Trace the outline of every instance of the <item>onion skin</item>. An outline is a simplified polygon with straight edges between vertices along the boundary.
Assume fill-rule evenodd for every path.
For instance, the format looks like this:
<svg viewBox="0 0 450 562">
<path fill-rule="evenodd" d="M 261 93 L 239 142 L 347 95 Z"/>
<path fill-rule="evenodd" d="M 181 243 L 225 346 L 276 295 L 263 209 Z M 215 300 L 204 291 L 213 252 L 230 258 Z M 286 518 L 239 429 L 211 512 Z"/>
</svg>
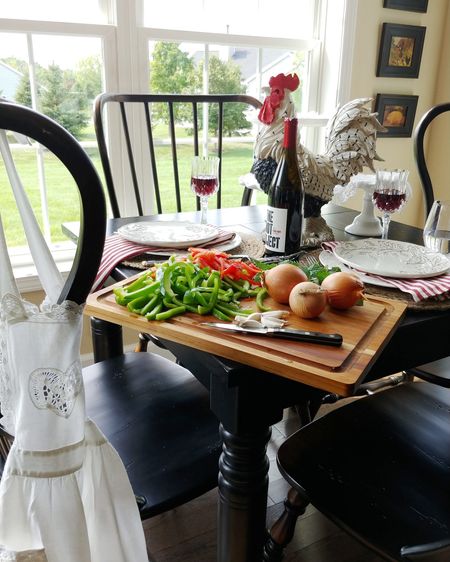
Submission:
<svg viewBox="0 0 450 562">
<path fill-rule="evenodd" d="M 321 285 L 322 289 L 326 291 L 328 303 L 332 308 L 343 310 L 350 308 L 363 298 L 364 283 L 355 275 L 345 272 L 338 272 L 330 275 L 324 279 Z"/>
<path fill-rule="evenodd" d="M 264 284 L 270 296 L 277 302 L 283 304 L 288 304 L 290 293 L 294 286 L 303 281 L 307 281 L 307 276 L 302 269 L 292 264 L 280 264 L 271 269 L 266 271 L 264 275 Z"/>
<path fill-rule="evenodd" d="M 327 302 L 326 292 L 322 290 L 320 286 L 312 282 L 307 281 L 297 284 L 291 291 L 289 299 L 289 304 L 292 311 L 295 315 L 304 318 L 316 318 L 322 313 L 326 306 Z"/>
</svg>

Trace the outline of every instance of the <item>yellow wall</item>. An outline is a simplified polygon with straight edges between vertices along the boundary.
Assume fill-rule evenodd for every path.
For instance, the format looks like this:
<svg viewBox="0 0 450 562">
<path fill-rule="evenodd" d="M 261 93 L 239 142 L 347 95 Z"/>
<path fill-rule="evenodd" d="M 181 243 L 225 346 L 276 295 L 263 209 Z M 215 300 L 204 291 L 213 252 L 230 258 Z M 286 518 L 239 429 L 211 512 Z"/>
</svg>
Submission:
<svg viewBox="0 0 450 562">
<path fill-rule="evenodd" d="M 429 0 L 426 14 L 383 8 L 383 0 L 358 0 L 357 27 L 353 60 L 350 99 L 361 97 L 376 97 L 377 93 L 390 94 L 415 95 L 419 96 L 414 126 L 418 123 L 422 115 L 432 106 L 439 101 L 450 101 L 450 71 L 449 67 L 450 51 L 449 0 Z M 382 24 L 391 23 L 426 26 L 426 30 L 423 53 L 418 79 L 376 77 L 376 71 Z M 378 138 L 377 143 L 377 152 L 385 160 L 374 165 L 379 168 L 404 168 L 410 170 L 410 182 L 413 188 L 413 198 L 395 220 L 422 227 L 424 222 L 422 191 L 414 162 L 412 138 Z M 450 190 L 443 180 L 447 172 L 445 163 L 449 157 L 449 134 L 444 136 L 443 125 L 437 131 L 433 125 L 433 131 L 430 135 L 429 149 L 433 156 L 430 162 L 430 176 L 439 178 L 441 185 L 436 184 L 436 197 L 443 197 L 442 192 L 447 189 L 446 199 L 450 199 Z M 360 210 L 360 199 L 356 197 L 349 200 L 348 205 Z"/>
</svg>

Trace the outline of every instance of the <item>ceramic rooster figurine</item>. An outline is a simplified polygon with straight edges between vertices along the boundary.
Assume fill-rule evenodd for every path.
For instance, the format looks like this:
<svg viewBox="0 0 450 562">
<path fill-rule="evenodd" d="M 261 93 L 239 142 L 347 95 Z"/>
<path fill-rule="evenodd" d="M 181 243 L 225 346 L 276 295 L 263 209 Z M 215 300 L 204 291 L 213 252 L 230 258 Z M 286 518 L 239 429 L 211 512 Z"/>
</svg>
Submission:
<svg viewBox="0 0 450 562">
<path fill-rule="evenodd" d="M 365 166 L 374 171 L 373 160 L 381 160 L 376 151 L 376 132 L 387 130 L 378 122 L 376 113 L 371 113 L 365 106 L 371 101 L 370 97 L 352 100 L 337 110 L 327 125 L 325 153 L 316 155 L 312 153 L 299 142 L 297 150 L 299 165 L 305 190 L 305 203 L 304 207 L 305 223 L 303 244 L 313 246 L 319 245 L 322 241 L 333 239 L 333 234 L 320 215 L 321 207 L 332 199 L 334 186 L 347 184 L 352 176 L 362 171 Z M 251 170 L 263 191 L 267 193 L 282 150 L 285 117 L 295 117 L 295 107 L 290 95 L 299 85 L 299 77 L 295 74 L 289 75 L 279 74 L 269 80 L 270 90 L 259 113 L 258 118 L 263 124 L 256 138 L 254 154 L 255 159 Z"/>
</svg>

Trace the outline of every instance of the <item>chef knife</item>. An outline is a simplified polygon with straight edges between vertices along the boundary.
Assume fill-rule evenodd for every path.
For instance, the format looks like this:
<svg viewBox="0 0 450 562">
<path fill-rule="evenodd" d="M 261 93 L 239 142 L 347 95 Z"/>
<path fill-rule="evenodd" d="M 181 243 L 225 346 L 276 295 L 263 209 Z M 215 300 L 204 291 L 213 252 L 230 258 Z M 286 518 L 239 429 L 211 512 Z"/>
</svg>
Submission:
<svg viewBox="0 0 450 562">
<path fill-rule="evenodd" d="M 247 328 L 239 326 L 235 324 L 214 322 L 205 322 L 200 325 L 207 326 L 227 331 L 231 331 L 251 335 L 262 335 L 271 337 L 284 338 L 293 340 L 326 345 L 341 346 L 343 339 L 341 334 L 333 333 L 325 333 L 305 330 L 282 328 L 268 328 L 264 327 L 258 328 Z"/>
</svg>

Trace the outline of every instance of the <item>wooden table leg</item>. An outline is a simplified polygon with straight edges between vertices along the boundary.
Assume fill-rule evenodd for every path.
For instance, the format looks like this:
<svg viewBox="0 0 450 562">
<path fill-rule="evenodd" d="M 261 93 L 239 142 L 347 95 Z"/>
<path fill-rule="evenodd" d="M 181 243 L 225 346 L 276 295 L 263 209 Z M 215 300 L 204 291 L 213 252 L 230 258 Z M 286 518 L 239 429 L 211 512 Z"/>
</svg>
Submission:
<svg viewBox="0 0 450 562">
<path fill-rule="evenodd" d="M 270 438 L 271 428 L 265 428 L 241 434 L 232 433 L 226 430 L 221 424 L 221 434 L 223 441 L 223 451 L 219 464 L 219 495 L 218 562 L 262 562 L 263 548 L 267 536 L 266 529 L 266 505 L 267 501 L 269 461 L 266 454 L 267 444 Z"/>
</svg>

